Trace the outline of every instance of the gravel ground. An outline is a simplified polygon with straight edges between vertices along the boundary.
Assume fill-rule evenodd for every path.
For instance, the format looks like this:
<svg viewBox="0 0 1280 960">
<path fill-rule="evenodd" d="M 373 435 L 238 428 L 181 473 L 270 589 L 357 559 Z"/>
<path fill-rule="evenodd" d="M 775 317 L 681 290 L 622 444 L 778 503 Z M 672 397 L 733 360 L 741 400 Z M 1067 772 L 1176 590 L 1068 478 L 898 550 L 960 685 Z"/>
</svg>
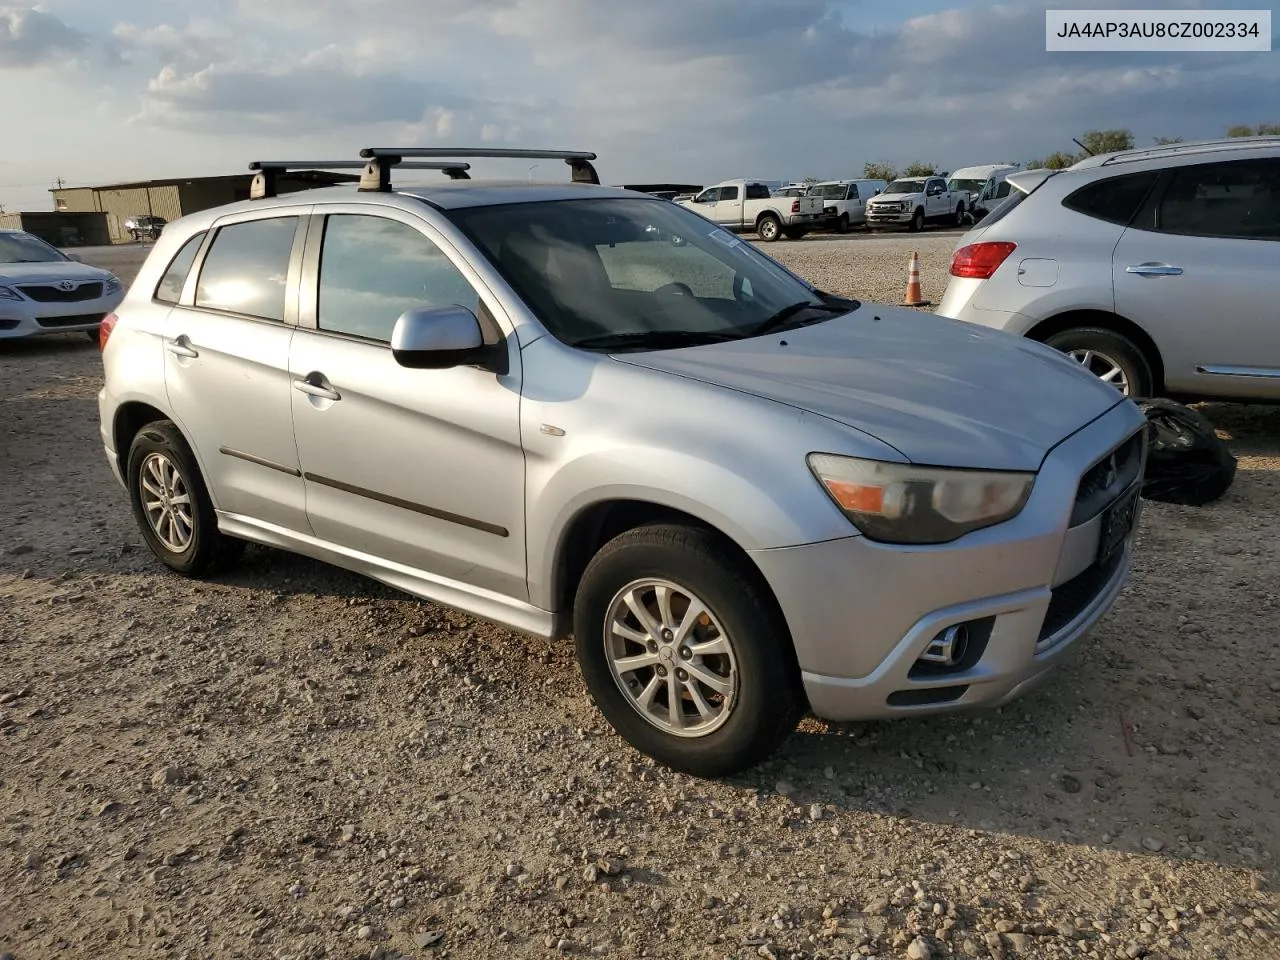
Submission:
<svg viewBox="0 0 1280 960">
<path fill-rule="evenodd" d="M 573 955 L 679 958 L 1202 958 L 1276 960 L 1280 666 L 1274 646 L 1280 533 L 1280 407 L 1205 407 L 1242 458 L 1235 486 L 1221 502 L 1199 509 L 1147 504 L 1140 529 L 1135 577 L 1115 608 L 1050 684 L 1012 707 L 961 716 L 836 727 L 809 718 L 778 760 L 725 783 L 695 780 L 659 769 L 620 743 L 591 708 L 568 648 L 519 636 L 305 559 L 252 547 L 240 572 L 203 583 L 168 575 L 149 559 L 96 440 L 100 359 L 82 336 L 0 345 L 0 790 L 0 957 L 414 958 Z M 920 249 L 925 296 L 940 297 L 954 234 L 779 242 L 768 250 L 832 291 L 898 302 L 911 249 Z M 82 251 L 129 277 L 137 248 Z"/>
</svg>

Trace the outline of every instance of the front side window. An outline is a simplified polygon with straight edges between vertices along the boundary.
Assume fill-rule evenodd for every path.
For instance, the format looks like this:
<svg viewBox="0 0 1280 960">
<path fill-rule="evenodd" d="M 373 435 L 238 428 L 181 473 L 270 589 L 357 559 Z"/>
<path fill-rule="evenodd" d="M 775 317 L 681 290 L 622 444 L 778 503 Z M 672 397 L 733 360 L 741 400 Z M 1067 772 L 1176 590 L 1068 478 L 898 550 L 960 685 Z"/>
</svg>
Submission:
<svg viewBox="0 0 1280 960">
<path fill-rule="evenodd" d="M 0 233 L 0 264 L 13 263 L 37 263 L 66 261 L 67 257 L 54 247 L 33 235 L 22 233 Z"/>
<path fill-rule="evenodd" d="M 485 206 L 450 211 L 448 215 L 490 259 L 552 335 L 565 342 L 593 348 L 609 337 L 703 336 L 712 339 L 749 337 L 780 312 L 805 322 L 827 319 L 835 313 L 812 289 L 739 238 L 686 209 L 658 201 L 634 199 L 591 199 Z"/>
<path fill-rule="evenodd" d="M 1157 229 L 1164 232 L 1196 236 L 1280 240 L 1280 160 L 1264 159 L 1189 166 L 1175 169 L 1159 204 Z"/>
<path fill-rule="evenodd" d="M 298 220 L 294 215 L 249 221 L 226 226 L 219 229 L 203 262 L 196 288 L 195 306 L 276 321 L 284 320 L 286 283 Z"/>
<path fill-rule="evenodd" d="M 1117 224 L 1129 224 L 1138 211 L 1158 176 L 1154 171 L 1116 176 L 1097 181 L 1081 188 L 1068 195 L 1062 202 L 1065 207 L 1094 218 Z"/>
<path fill-rule="evenodd" d="M 159 301 L 172 304 L 179 302 L 189 272 L 205 236 L 205 231 L 201 231 L 190 238 L 180 249 L 169 264 L 154 293 L 154 298 Z"/>
<path fill-rule="evenodd" d="M 477 312 L 479 302 L 477 292 L 433 241 L 407 224 L 377 216 L 336 214 L 326 218 L 320 264 L 317 320 L 319 329 L 389 343 L 397 319 L 410 309 L 430 309 L 458 305 Z"/>
<path fill-rule="evenodd" d="M 694 203 L 715 203 L 719 197 L 720 189 L 716 186 L 703 191 L 694 198 Z"/>
</svg>

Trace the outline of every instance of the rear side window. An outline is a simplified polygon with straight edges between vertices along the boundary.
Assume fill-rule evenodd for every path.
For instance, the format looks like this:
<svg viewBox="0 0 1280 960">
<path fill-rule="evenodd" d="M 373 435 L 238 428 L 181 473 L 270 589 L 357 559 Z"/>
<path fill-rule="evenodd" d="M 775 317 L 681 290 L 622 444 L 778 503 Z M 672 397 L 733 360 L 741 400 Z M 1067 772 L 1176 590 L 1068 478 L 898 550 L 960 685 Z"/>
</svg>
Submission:
<svg viewBox="0 0 1280 960">
<path fill-rule="evenodd" d="M 1162 232 L 1209 237 L 1227 237 L 1275 240 L 1280 238 L 1280 160 L 1269 159 L 1195 165 L 1173 169 L 1169 184 L 1160 200 L 1156 229 Z"/>
<path fill-rule="evenodd" d="M 406 224 L 374 215 L 331 215 L 326 219 L 319 274 L 318 329 L 389 343 L 396 321 L 406 310 L 439 308 L 457 304 L 478 313 L 479 297 L 470 283 L 430 239 Z"/>
<path fill-rule="evenodd" d="M 763 184 L 748 184 L 746 188 L 746 199 L 770 199 L 770 194 L 768 187 Z M 725 199 L 734 199 L 737 197 L 725 197 Z"/>
<path fill-rule="evenodd" d="M 250 221 L 227 226 L 218 230 L 203 263 L 197 285 L 195 304 L 200 307 L 277 321 L 284 320 L 286 284 L 298 218 L 291 216 Z"/>
<path fill-rule="evenodd" d="M 205 231 L 201 231 L 190 238 L 180 249 L 170 262 L 154 293 L 154 300 L 175 305 L 179 302 L 188 274 L 205 236 Z"/>
<path fill-rule="evenodd" d="M 1142 172 L 1108 178 L 1087 185 L 1073 192 L 1062 201 L 1065 207 L 1090 217 L 1112 223 L 1125 225 L 1129 224 L 1137 213 L 1158 176 L 1158 172 Z"/>
<path fill-rule="evenodd" d="M 736 186 L 731 186 L 727 187 L 722 187 L 719 198 L 722 201 L 736 201 L 739 197 L 739 188 Z"/>
</svg>

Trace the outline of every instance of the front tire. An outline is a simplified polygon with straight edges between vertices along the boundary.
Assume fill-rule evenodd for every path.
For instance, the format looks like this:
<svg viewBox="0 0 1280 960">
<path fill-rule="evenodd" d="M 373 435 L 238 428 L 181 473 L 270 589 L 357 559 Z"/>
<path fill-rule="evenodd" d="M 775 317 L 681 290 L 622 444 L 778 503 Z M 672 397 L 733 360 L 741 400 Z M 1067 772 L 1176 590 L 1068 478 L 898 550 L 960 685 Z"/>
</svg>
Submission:
<svg viewBox="0 0 1280 960">
<path fill-rule="evenodd" d="M 849 232 L 851 228 L 850 221 L 847 213 L 840 216 L 837 222 L 836 231 L 839 234 L 845 234 Z"/>
<path fill-rule="evenodd" d="M 213 506 L 193 454 L 174 423 L 164 420 L 147 424 L 139 431 L 130 448 L 126 474 L 135 519 L 150 550 L 167 567 L 187 577 L 217 572 L 233 565 L 243 552 L 245 542 L 225 536 L 218 529 Z"/>
<path fill-rule="evenodd" d="M 953 222 L 956 227 L 962 226 L 964 222 L 965 212 L 965 207 L 963 202 L 961 202 L 956 209 Z"/>
<path fill-rule="evenodd" d="M 1046 344 L 1067 354 L 1100 378 L 1130 397 L 1150 397 L 1154 389 L 1154 378 L 1150 362 L 1139 347 L 1126 337 L 1114 331 L 1096 327 L 1079 327 L 1066 330 L 1045 339 Z"/>
<path fill-rule="evenodd" d="M 766 242 L 775 242 L 779 240 L 782 232 L 781 224 L 778 218 L 771 214 L 766 214 L 760 218 L 757 224 L 757 232 L 759 237 Z"/>
<path fill-rule="evenodd" d="M 925 224 L 925 218 L 923 210 L 917 209 L 913 215 L 909 225 L 910 232 L 920 232 L 923 228 Z"/>
<path fill-rule="evenodd" d="M 584 681 L 596 706 L 617 732 L 637 750 L 680 772 L 703 777 L 723 777 L 750 768 L 772 753 L 795 728 L 803 701 L 786 624 L 747 564 L 719 535 L 695 527 L 662 524 L 630 530 L 606 544 L 589 563 L 578 588 L 574 610 L 575 646 Z"/>
</svg>

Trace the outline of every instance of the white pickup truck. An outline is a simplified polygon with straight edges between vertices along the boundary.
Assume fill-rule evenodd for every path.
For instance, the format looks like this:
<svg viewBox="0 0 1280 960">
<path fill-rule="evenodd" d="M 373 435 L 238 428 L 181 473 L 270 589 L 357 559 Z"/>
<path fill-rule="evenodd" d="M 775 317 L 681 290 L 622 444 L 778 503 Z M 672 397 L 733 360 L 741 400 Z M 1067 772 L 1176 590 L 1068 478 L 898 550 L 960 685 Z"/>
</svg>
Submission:
<svg viewBox="0 0 1280 960">
<path fill-rule="evenodd" d="M 816 226 L 823 210 L 823 202 L 820 197 L 802 196 L 792 197 L 774 196 L 767 181 L 737 179 L 725 181 L 705 189 L 691 199 L 677 202 L 725 228 L 737 232 L 755 231 L 763 241 L 774 242 L 784 236 L 790 239 L 799 239 Z"/>
<path fill-rule="evenodd" d="M 967 194 L 962 191 L 952 193 L 945 178 L 938 176 L 899 178 L 890 183 L 879 196 L 874 197 L 866 204 L 866 220 L 869 227 L 893 225 L 907 225 L 913 231 L 919 231 L 927 223 L 947 223 L 957 226 L 961 225 L 966 207 Z"/>
</svg>

